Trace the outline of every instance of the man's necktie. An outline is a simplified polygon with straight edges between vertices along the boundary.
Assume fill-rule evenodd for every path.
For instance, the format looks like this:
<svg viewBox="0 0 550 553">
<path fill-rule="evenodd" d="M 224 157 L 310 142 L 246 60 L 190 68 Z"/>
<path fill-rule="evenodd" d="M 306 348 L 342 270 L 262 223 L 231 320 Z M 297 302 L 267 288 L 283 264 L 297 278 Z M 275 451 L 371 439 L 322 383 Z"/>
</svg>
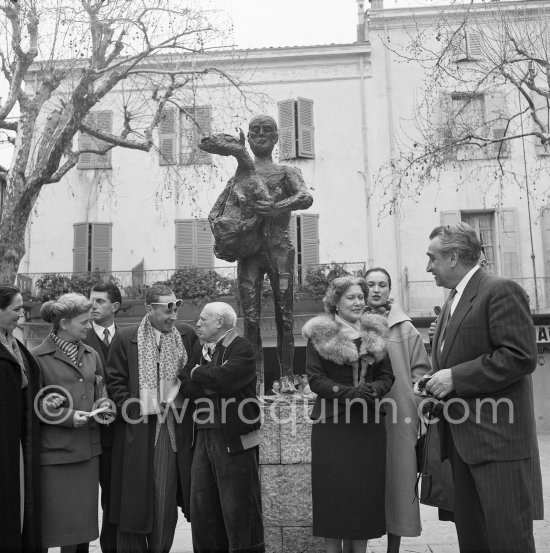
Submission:
<svg viewBox="0 0 550 553">
<path fill-rule="evenodd" d="M 446 332 L 451 316 L 451 309 L 454 298 L 457 292 L 456 289 L 452 289 L 450 293 L 444 308 L 442 323 L 442 327 L 441 332 L 439 338 L 439 347 L 440 351 L 443 349 Z"/>
<path fill-rule="evenodd" d="M 106 346 L 109 346 L 110 344 L 110 339 L 109 341 L 110 333 L 109 331 L 106 327 L 103 332 L 103 341 Z"/>
</svg>

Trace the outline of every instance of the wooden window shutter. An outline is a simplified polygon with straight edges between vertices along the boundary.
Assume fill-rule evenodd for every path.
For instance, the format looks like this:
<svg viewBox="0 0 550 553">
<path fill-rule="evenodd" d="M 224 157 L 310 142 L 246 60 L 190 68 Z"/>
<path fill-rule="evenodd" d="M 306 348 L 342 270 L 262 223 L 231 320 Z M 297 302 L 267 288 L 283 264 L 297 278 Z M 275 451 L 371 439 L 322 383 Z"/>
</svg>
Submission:
<svg viewBox="0 0 550 553">
<path fill-rule="evenodd" d="M 545 277 L 545 291 L 546 305 L 550 305 L 550 209 L 547 208 L 542 211 L 541 216 L 542 246 L 543 244 L 544 275 Z"/>
<path fill-rule="evenodd" d="M 315 157 L 314 148 L 314 133 L 313 110 L 313 101 L 305 98 L 297 98 L 297 105 L 298 139 L 298 157 L 313 158 Z"/>
<path fill-rule="evenodd" d="M 196 153 L 195 159 L 197 164 L 212 164 L 212 156 L 210 153 L 202 151 L 198 146 L 202 138 L 211 134 L 211 124 L 212 118 L 210 106 L 199 106 L 195 108 L 195 120 L 197 125 L 194 134 L 195 138 L 194 149 Z"/>
<path fill-rule="evenodd" d="M 204 268 L 211 268 L 213 265 L 213 248 L 214 242 L 208 219 L 199 219 L 194 221 L 196 244 L 195 252 L 196 256 L 195 261 L 196 266 Z"/>
<path fill-rule="evenodd" d="M 279 157 L 281 160 L 292 159 L 296 158 L 297 151 L 296 148 L 296 110 L 295 101 L 291 99 L 278 102 L 278 123 L 279 145 Z"/>
<path fill-rule="evenodd" d="M 91 265 L 90 270 L 93 271 L 110 272 L 112 265 L 112 223 L 90 223 L 91 227 Z"/>
<path fill-rule="evenodd" d="M 497 91 L 488 96 L 488 114 L 487 119 L 490 129 L 490 136 L 494 139 L 500 139 L 505 136 L 508 120 L 508 114 L 505 94 L 501 91 Z M 510 144 L 508 140 L 504 142 L 492 144 L 488 149 L 488 157 L 494 158 L 499 157 L 508 157 L 510 154 Z"/>
<path fill-rule="evenodd" d="M 158 128 L 159 132 L 159 165 L 171 165 L 176 163 L 177 142 L 176 121 L 176 109 L 172 108 L 165 108 L 162 113 Z"/>
<path fill-rule="evenodd" d="M 301 228 L 301 252 L 302 266 L 315 265 L 319 264 L 319 243 L 318 220 L 318 214 L 305 214 L 300 214 Z"/>
<path fill-rule="evenodd" d="M 74 232 L 73 251 L 73 272 L 86 272 L 90 271 L 88 262 L 89 256 L 89 223 L 78 223 L 73 225 Z"/>
<path fill-rule="evenodd" d="M 472 60 L 479 59 L 483 58 L 482 43 L 482 37 L 480 33 L 475 31 L 468 30 L 466 33 L 466 50 L 468 59 Z"/>
<path fill-rule="evenodd" d="M 500 216 L 501 231 L 500 236 L 500 244 L 503 275 L 510 278 L 517 278 L 521 277 L 521 269 L 519 253 L 519 237 L 517 221 L 518 221 L 517 208 L 502 209 Z"/>
<path fill-rule="evenodd" d="M 289 225 L 289 231 L 290 239 L 295 251 L 295 266 L 299 265 L 298 264 L 298 255 L 297 232 L 297 215 L 293 214 L 292 213 Z"/>
<path fill-rule="evenodd" d="M 437 124 L 442 147 L 443 146 L 449 145 L 449 149 L 445 154 L 445 158 L 449 159 L 455 157 L 455 149 L 451 146 L 453 138 L 453 130 L 452 95 L 445 91 L 441 91 L 438 98 L 437 113 Z"/>
<path fill-rule="evenodd" d="M 550 127 L 550 103 L 548 99 L 544 98 L 537 94 L 533 94 L 532 99 L 536 108 L 536 115 L 543 125 L 543 129 L 532 119 L 533 130 L 537 132 L 545 132 L 547 133 Z M 538 137 L 534 136 L 535 148 L 536 154 L 539 156 L 546 156 L 550 155 L 550 144 L 543 144 Z"/>
<path fill-rule="evenodd" d="M 112 133 L 113 116 L 112 111 L 100 111 L 95 114 L 96 118 L 96 123 L 97 129 L 105 133 L 110 134 Z M 102 155 L 94 154 L 96 164 L 96 168 L 112 168 L 111 155 L 113 150 L 110 150 Z M 96 147 L 99 149 L 109 145 L 104 141 L 96 140 Z"/>
<path fill-rule="evenodd" d="M 88 152 L 79 154 L 77 165 L 77 169 L 94 169 L 94 164 L 95 154 Z M 95 145 L 95 140 L 89 135 L 87 133 L 79 132 L 78 141 L 78 150 L 94 149 Z M 90 115 L 86 118 L 86 123 L 91 123 L 93 118 L 92 114 L 88 114 Z"/>
<path fill-rule="evenodd" d="M 440 225 L 447 225 L 456 223 L 461 222 L 461 215 L 460 211 L 440 211 Z"/>
<path fill-rule="evenodd" d="M 193 266 L 194 236 L 194 220 L 190 219 L 191 220 L 182 220 L 176 221 L 176 242 L 175 246 L 176 256 L 176 269 L 180 269 L 189 266 Z"/>
</svg>

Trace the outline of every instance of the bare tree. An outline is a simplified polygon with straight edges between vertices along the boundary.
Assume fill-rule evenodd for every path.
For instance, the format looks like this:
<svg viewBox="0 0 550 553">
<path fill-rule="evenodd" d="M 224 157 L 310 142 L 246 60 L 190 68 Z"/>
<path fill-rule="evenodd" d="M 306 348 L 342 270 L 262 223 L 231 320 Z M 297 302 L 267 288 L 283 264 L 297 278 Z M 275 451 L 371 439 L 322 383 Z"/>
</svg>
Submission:
<svg viewBox="0 0 550 553">
<path fill-rule="evenodd" d="M 222 81 L 242 92 L 237 77 L 227 69 L 228 65 L 208 63 L 213 49 L 227 46 L 228 36 L 223 32 L 230 27 L 219 12 L 208 8 L 209 0 L 34 0 L 0 0 L 0 67 L 9 89 L 0 106 L 0 136 L 14 145 L 11 165 L 1 173 L 2 194 L 0 232 L 0 281 L 13 282 L 25 250 L 23 233 L 42 187 L 58 182 L 86 154 L 103 155 L 116 146 L 149 152 L 154 146 L 154 130 L 162 120 L 165 108 L 172 104 L 183 106 L 196 91 L 201 80 Z M 123 125 L 112 132 L 106 132 L 90 114 L 114 90 Z M 79 141 L 79 149 L 73 139 L 79 131 L 90 138 L 85 142 Z"/>
<path fill-rule="evenodd" d="M 464 3 L 454 2 L 447 6 L 435 8 L 437 15 L 408 18 L 408 44 L 400 48 L 386 40 L 386 45 L 403 61 L 420 65 L 425 75 L 416 104 L 413 133 L 401 133 L 398 155 L 380 170 L 378 181 L 394 190 L 384 208 L 394 211 L 403 199 L 418 197 L 426 185 L 438 181 L 443 171 L 459 172 L 463 179 L 479 179 L 488 188 L 487 175 L 501 186 L 512 181 L 524 187 L 525 170 L 547 173 L 550 150 L 549 118 L 550 92 L 550 3 L 546 1 L 475 3 L 471 1 Z M 517 144 L 525 154 L 526 143 L 531 153 L 535 152 L 537 163 L 514 164 L 510 155 L 512 144 Z M 375 12 L 371 18 L 375 22 L 378 16 Z M 546 200 L 549 192 L 546 188 L 544 195 Z"/>
</svg>

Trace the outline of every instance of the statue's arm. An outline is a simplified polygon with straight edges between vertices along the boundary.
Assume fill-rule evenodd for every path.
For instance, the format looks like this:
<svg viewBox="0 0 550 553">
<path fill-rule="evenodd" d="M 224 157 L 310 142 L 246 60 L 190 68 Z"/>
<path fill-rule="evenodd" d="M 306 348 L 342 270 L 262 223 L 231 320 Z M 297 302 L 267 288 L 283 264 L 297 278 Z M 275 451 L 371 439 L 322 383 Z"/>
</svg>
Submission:
<svg viewBox="0 0 550 553">
<path fill-rule="evenodd" d="M 273 204 L 269 202 L 257 201 L 257 208 L 261 214 L 274 216 L 278 213 L 302 209 L 307 209 L 313 204 L 313 198 L 306 186 L 301 171 L 297 168 L 290 166 L 285 166 L 284 176 L 286 186 L 290 193 L 288 197 Z"/>
<path fill-rule="evenodd" d="M 231 191 L 233 184 L 233 176 L 228 182 L 225 188 L 219 196 L 216 201 L 210 212 L 208 217 L 210 221 L 214 220 L 223 214 L 225 205 Z"/>
</svg>

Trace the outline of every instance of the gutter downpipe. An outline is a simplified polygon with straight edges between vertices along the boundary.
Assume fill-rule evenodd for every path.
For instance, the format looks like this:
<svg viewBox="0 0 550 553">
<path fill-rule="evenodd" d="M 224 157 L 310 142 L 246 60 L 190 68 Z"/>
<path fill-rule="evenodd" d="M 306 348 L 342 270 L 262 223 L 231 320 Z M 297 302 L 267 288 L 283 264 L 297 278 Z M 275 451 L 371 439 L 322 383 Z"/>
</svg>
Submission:
<svg viewBox="0 0 550 553">
<path fill-rule="evenodd" d="M 366 89 L 365 78 L 364 56 L 360 54 L 359 61 L 360 85 L 361 109 L 362 137 L 363 163 L 363 170 L 360 172 L 363 178 L 364 184 L 366 207 L 367 250 L 368 268 L 374 266 L 373 251 L 373 232 L 371 202 L 371 186 L 369 170 L 367 131 Z"/>
<path fill-rule="evenodd" d="M 388 124 L 390 159 L 394 159 L 396 155 L 393 106 L 392 87 L 392 78 L 390 64 L 389 50 L 384 46 L 385 75 L 386 81 L 387 119 Z M 404 294 L 403 287 L 403 273 L 400 223 L 398 210 L 394 208 L 393 213 L 396 258 L 397 274 L 398 278 L 397 287 L 399 295 L 398 301 L 404 308 L 407 312 L 409 306 L 404 304 L 403 299 L 406 296 L 408 300 L 408 294 Z M 394 178 L 392 178 L 392 194 L 395 200 L 397 196 L 397 191 Z M 387 24 L 384 19 L 384 37 L 388 36 Z"/>
</svg>

